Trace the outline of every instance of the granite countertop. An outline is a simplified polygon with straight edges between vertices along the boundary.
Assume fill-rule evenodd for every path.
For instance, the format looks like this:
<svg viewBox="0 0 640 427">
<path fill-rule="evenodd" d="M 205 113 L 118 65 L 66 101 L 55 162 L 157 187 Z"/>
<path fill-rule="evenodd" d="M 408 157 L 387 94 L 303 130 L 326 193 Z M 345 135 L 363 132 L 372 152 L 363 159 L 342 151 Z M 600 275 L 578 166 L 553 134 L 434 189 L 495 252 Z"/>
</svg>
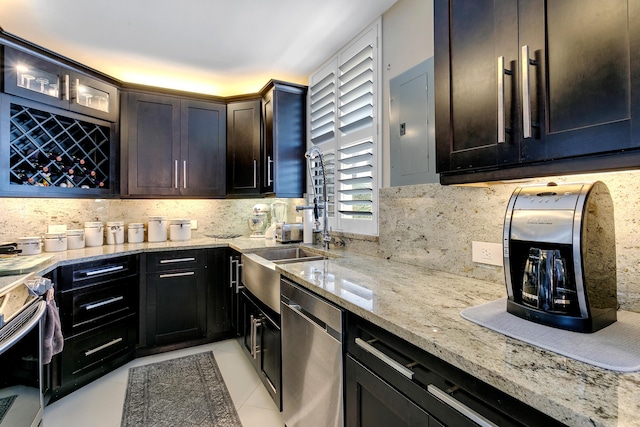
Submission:
<svg viewBox="0 0 640 427">
<path fill-rule="evenodd" d="M 277 265 L 280 273 L 340 306 L 386 329 L 413 344 L 530 405 L 571 426 L 640 426 L 640 400 L 636 397 L 640 387 L 640 373 L 619 373 L 595 367 L 502 335 L 464 319 L 459 315 L 463 309 L 496 300 L 505 296 L 504 288 L 496 284 L 378 258 L 332 249 L 328 260 Z M 58 266 L 76 262 L 151 251 L 229 247 L 244 253 L 272 245 L 260 239 L 241 238 L 227 239 L 203 238 L 182 242 L 172 242 L 111 245 L 43 254 L 54 257 L 36 272 L 24 275 L 0 277 L 0 292 L 21 283 L 31 275 L 44 274 Z"/>
</svg>

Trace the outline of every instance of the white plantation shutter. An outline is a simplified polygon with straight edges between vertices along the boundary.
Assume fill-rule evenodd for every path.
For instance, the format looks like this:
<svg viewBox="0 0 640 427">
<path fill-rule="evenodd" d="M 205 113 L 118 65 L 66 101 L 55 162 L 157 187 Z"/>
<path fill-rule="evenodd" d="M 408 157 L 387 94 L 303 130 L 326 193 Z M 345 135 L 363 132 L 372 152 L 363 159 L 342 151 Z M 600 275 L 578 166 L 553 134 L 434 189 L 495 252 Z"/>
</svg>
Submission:
<svg viewBox="0 0 640 427">
<path fill-rule="evenodd" d="M 309 86 L 310 138 L 312 143 L 317 145 L 324 142 L 333 141 L 335 137 L 336 117 L 336 59 L 322 69 L 315 73 Z"/>
<path fill-rule="evenodd" d="M 330 219 L 335 217 L 335 154 L 332 149 L 323 150 L 323 155 L 325 166 L 325 172 L 327 179 L 328 209 L 329 217 Z M 318 157 L 311 161 L 311 165 L 312 185 L 315 186 L 315 190 L 319 197 L 319 204 L 323 199 L 323 191 L 321 165 Z"/>
<path fill-rule="evenodd" d="M 380 184 L 379 169 L 380 160 L 378 127 L 381 93 L 379 89 L 380 57 L 378 43 L 381 27 L 380 18 L 346 46 L 312 75 L 310 79 L 309 104 L 309 145 L 317 145 L 324 153 L 327 172 L 332 171 L 327 180 L 329 201 L 330 226 L 335 230 L 372 235 L 378 235 L 378 189 Z M 314 177 L 314 185 L 320 184 L 317 188 L 321 194 L 321 180 Z"/>
</svg>

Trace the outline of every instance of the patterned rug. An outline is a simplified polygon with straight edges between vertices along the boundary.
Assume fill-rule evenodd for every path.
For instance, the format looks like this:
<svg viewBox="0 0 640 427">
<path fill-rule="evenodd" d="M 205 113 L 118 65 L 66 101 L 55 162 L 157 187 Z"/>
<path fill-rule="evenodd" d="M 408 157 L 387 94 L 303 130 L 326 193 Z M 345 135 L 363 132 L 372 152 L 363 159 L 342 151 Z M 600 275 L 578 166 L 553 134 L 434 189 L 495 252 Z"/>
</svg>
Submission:
<svg viewBox="0 0 640 427">
<path fill-rule="evenodd" d="M 4 418 L 9 411 L 13 403 L 17 397 L 17 395 L 13 395 L 0 399 L 0 424 L 1 424 Z"/>
<path fill-rule="evenodd" d="M 121 427 L 174 427 L 178 426 L 219 427 L 242 427 L 241 423 L 212 352 L 205 352 L 130 369 Z"/>
</svg>

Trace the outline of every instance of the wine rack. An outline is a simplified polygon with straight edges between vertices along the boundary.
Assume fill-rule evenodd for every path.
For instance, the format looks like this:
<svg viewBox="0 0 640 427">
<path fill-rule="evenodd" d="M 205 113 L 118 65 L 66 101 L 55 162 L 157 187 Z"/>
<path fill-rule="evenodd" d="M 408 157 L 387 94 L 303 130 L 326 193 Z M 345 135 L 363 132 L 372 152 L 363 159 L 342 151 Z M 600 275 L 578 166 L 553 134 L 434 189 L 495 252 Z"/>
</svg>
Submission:
<svg viewBox="0 0 640 427">
<path fill-rule="evenodd" d="M 10 111 L 10 185 L 29 185 L 47 187 L 88 188 L 109 189 L 111 127 L 72 118 L 11 102 Z"/>
</svg>

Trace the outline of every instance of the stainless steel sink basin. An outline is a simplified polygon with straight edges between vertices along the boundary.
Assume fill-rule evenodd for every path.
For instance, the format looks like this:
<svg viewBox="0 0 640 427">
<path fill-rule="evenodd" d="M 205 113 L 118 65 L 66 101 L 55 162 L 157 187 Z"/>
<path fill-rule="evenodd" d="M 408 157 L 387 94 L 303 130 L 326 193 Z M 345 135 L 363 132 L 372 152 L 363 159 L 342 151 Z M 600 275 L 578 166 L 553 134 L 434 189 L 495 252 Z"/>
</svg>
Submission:
<svg viewBox="0 0 640 427">
<path fill-rule="evenodd" d="M 321 254 L 302 247 L 275 247 L 242 254 L 242 283 L 252 294 L 263 302 L 277 313 L 280 314 L 280 276 L 276 269 L 276 265 L 289 263 L 313 261 L 326 259 L 327 257 Z"/>
</svg>

